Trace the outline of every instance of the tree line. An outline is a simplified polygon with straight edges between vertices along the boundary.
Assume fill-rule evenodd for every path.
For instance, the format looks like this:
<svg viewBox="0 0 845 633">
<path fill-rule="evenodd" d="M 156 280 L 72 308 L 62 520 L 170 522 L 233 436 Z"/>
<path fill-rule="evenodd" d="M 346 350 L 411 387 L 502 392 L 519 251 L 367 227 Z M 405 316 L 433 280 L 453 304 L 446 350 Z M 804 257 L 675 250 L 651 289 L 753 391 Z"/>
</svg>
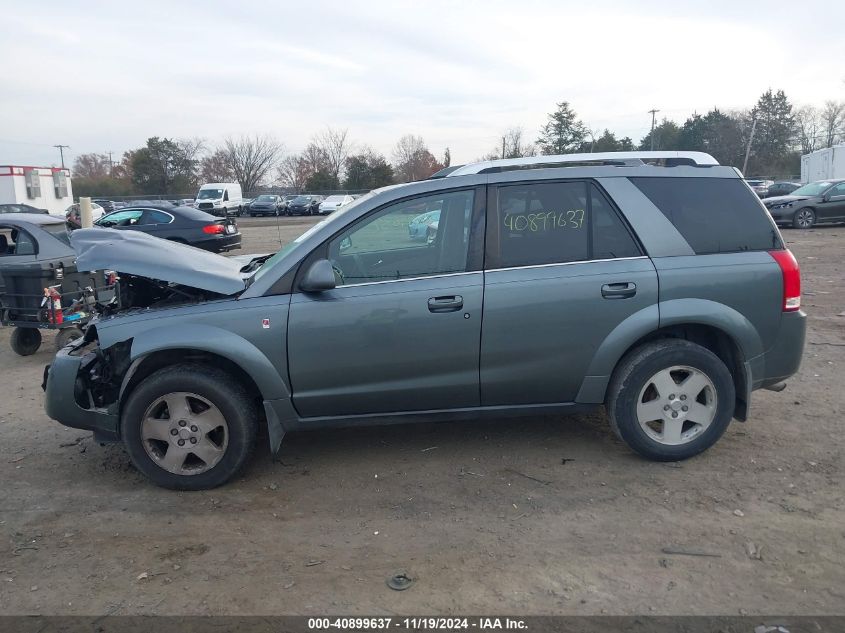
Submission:
<svg viewBox="0 0 845 633">
<path fill-rule="evenodd" d="M 256 192 L 269 183 L 295 191 L 367 190 L 394 183 L 420 180 L 451 164 L 449 147 L 437 158 L 421 136 L 410 134 L 401 137 L 393 147 L 390 159 L 367 145 L 359 145 L 349 138 L 348 130 L 328 127 L 314 136 L 300 153 L 286 153 L 283 143 L 271 135 L 246 135 L 226 138 L 221 145 L 212 147 L 203 139 L 148 138 L 146 146 L 125 152 L 116 164 L 105 154 L 93 153 L 78 155 L 73 166 L 74 188 L 77 195 L 119 196 L 193 193 L 200 184 L 208 182 L 239 182 L 245 194 Z M 532 142 L 520 126 L 511 126 L 500 135 L 500 144 L 478 160 L 559 154 L 643 150 L 671 150 L 704 151 L 714 156 L 721 164 L 743 167 L 747 158 L 746 176 L 788 177 L 800 173 L 800 155 L 845 141 L 845 101 L 828 101 L 822 106 L 794 107 L 782 90 L 768 90 L 747 110 L 724 111 L 715 107 L 704 114 L 693 113 L 681 124 L 665 117 L 636 144 L 630 137 L 619 137 L 609 129 L 595 130 L 582 120 L 567 100 L 558 103 Z"/>
<path fill-rule="evenodd" d="M 203 139 L 174 139 L 150 137 L 144 147 L 125 152 L 120 162 L 111 163 L 107 154 L 93 153 L 78 155 L 73 166 L 74 190 L 77 195 L 116 196 L 189 194 L 206 182 L 239 182 L 245 194 L 253 193 L 270 184 L 296 191 L 363 191 L 395 183 L 424 179 L 450 163 L 450 154 L 447 147 L 441 160 L 435 157 L 421 136 L 408 134 L 402 137 L 395 144 L 390 162 L 384 155 L 365 145 L 358 146 L 349 139 L 348 130 L 328 127 L 314 136 L 302 152 L 288 154 L 282 142 L 270 135 L 248 135 L 226 138 L 220 146 L 210 148 Z"/>
</svg>

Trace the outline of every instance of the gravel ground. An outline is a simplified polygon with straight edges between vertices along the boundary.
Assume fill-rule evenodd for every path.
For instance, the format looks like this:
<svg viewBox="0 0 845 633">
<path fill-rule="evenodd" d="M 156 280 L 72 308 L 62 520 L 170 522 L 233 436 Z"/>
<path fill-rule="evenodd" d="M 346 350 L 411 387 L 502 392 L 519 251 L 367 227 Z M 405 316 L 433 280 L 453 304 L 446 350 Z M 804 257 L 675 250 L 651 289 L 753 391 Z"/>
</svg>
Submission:
<svg viewBox="0 0 845 633">
<path fill-rule="evenodd" d="M 0 614 L 314 614 L 339 613 L 700 614 L 842 614 L 845 610 L 845 530 L 842 367 L 845 363 L 845 227 L 784 232 L 802 266 L 810 328 L 803 367 L 783 393 L 756 392 L 749 423 L 733 423 L 722 440 L 705 454 L 681 464 L 651 464 L 631 454 L 610 432 L 604 411 L 585 416 L 326 431 L 288 436 L 275 462 L 265 447 L 239 480 L 211 492 L 180 493 L 154 488 L 132 468 L 121 446 L 98 446 L 87 433 L 61 427 L 44 416 L 40 385 L 43 368 L 51 360 L 52 334 L 36 355 L 20 359 L 8 347 L 9 329 L 0 330 L 3 396 L 0 407 Z M 245 253 L 269 251 L 303 231 L 313 219 L 241 219 Z M 416 579 L 405 592 L 390 591 L 384 580 L 399 571 Z"/>
</svg>

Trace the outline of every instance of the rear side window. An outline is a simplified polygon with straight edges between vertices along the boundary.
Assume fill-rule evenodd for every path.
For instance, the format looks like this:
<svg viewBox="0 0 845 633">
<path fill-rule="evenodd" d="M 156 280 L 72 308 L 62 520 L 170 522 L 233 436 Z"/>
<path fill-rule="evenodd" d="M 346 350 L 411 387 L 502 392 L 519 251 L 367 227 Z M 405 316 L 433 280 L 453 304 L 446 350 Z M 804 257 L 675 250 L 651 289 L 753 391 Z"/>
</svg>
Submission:
<svg viewBox="0 0 845 633">
<path fill-rule="evenodd" d="M 738 179 L 698 178 L 630 178 L 631 182 L 671 221 L 696 254 L 708 254 L 766 250 L 783 248 L 779 236 L 769 220 L 757 197 Z"/>
<path fill-rule="evenodd" d="M 498 244 L 491 244 L 487 250 L 487 269 L 574 262 L 635 256 L 641 254 L 635 241 L 609 201 L 595 185 L 581 181 L 547 182 L 500 186 L 498 190 Z"/>
</svg>

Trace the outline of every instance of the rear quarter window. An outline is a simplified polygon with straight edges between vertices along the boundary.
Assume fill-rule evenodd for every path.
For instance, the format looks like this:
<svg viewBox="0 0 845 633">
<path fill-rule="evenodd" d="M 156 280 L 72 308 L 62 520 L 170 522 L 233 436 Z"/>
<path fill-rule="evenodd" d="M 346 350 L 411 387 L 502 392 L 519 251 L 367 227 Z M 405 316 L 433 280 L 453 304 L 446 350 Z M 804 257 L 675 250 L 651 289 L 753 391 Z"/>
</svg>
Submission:
<svg viewBox="0 0 845 633">
<path fill-rule="evenodd" d="M 630 178 L 631 182 L 671 221 L 697 255 L 778 249 L 783 247 L 780 237 L 755 194 L 739 179 L 703 178 Z"/>
</svg>

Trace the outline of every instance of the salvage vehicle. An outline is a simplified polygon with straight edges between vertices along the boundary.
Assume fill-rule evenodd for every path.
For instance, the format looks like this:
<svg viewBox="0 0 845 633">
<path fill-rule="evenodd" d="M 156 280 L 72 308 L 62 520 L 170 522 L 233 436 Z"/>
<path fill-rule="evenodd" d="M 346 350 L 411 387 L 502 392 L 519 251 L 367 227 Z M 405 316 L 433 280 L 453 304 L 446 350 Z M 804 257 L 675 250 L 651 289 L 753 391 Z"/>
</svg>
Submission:
<svg viewBox="0 0 845 633">
<path fill-rule="evenodd" d="M 225 483 L 239 472 L 251 455 L 260 427 L 266 427 L 271 450 L 277 451 L 286 433 L 342 425 L 570 414 L 605 405 L 613 430 L 637 453 L 652 460 L 673 461 L 694 457 L 717 442 L 733 418 L 746 420 L 754 389 L 780 390 L 800 365 L 807 317 L 801 310 L 799 267 L 770 216 L 738 172 L 699 152 L 618 152 L 496 160 L 458 167 L 443 177 L 375 190 L 344 207 L 271 255 L 238 262 L 208 254 L 190 258 L 184 247 L 138 234 L 79 230 L 72 237 L 79 267 L 118 269 L 117 304 L 89 325 L 84 338 L 62 349 L 45 372 L 47 415 L 67 426 L 94 431 L 97 441 L 123 441 L 134 465 L 158 485 L 180 489 L 205 489 Z M 440 209 L 437 233 L 430 242 L 410 238 L 407 219 L 425 209 Z"/>
<path fill-rule="evenodd" d="M 156 202 L 127 207 L 106 215 L 93 223 L 98 227 L 147 233 L 156 237 L 192 246 L 217 253 L 241 248 L 242 236 L 235 222 L 229 218 L 219 218 L 192 207 L 173 206 L 168 203 L 163 204 Z"/>
<path fill-rule="evenodd" d="M 829 180 L 812 182 L 796 189 L 789 194 L 764 199 L 763 202 L 777 224 L 790 226 L 800 229 L 809 229 L 817 224 L 845 222 L 845 180 Z"/>
<path fill-rule="evenodd" d="M 107 281 L 103 274 L 80 272 L 76 266 L 76 252 L 71 248 L 68 229 L 63 218 L 46 214 L 19 214 L 0 216 L 0 324 L 14 328 L 10 337 L 10 346 L 17 355 L 26 356 L 36 353 L 42 344 L 41 329 L 56 330 L 55 345 L 58 350 L 68 342 L 82 336 L 80 328 L 90 316 L 87 301 L 96 302 Z"/>
</svg>

